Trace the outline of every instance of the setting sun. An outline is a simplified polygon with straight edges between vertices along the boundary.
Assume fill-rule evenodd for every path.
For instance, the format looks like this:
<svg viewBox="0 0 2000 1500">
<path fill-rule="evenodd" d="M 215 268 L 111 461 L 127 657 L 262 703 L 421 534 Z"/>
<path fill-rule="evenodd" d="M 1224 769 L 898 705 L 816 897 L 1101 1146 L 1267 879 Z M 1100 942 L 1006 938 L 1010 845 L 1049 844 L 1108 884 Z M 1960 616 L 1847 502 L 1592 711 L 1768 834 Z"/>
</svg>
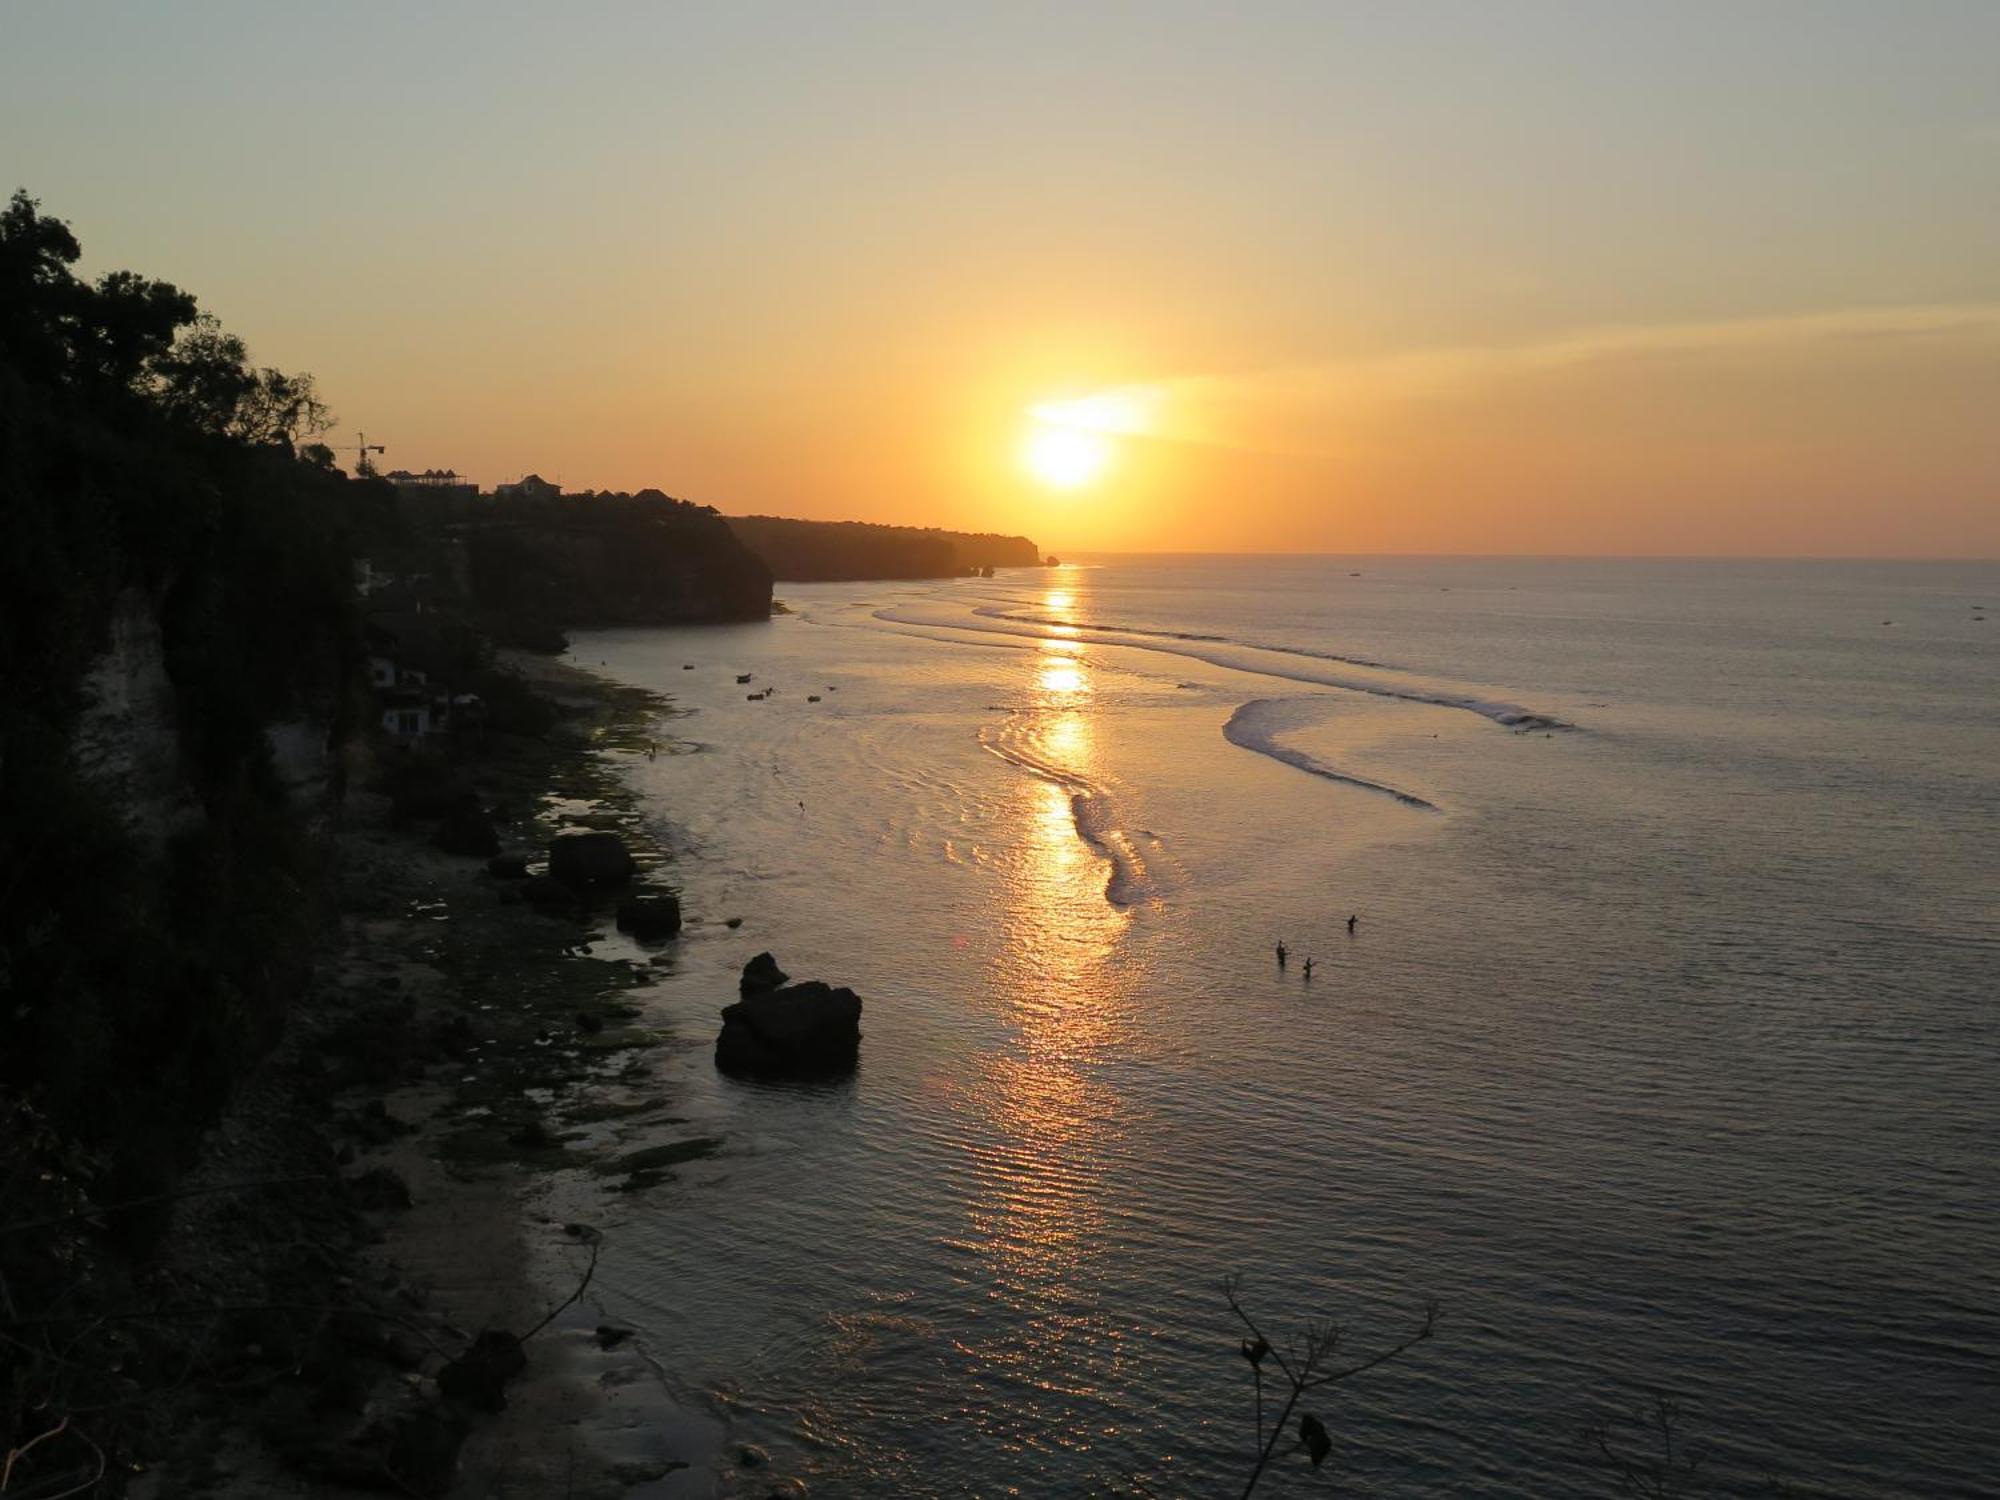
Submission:
<svg viewBox="0 0 2000 1500">
<path fill-rule="evenodd" d="M 1108 466 L 1112 455 L 1110 440 L 1102 434 L 1075 427 L 1038 423 L 1023 445 L 1023 461 L 1028 470 L 1044 483 L 1058 489 L 1075 489 L 1087 484 L 1100 476 Z"/>
</svg>

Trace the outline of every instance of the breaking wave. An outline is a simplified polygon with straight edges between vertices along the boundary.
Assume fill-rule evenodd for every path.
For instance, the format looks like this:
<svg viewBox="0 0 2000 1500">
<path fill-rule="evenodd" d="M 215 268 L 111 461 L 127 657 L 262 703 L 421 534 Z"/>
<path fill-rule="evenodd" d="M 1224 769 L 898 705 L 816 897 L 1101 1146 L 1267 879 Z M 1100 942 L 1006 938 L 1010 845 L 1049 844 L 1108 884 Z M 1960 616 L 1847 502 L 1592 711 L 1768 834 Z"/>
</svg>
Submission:
<svg viewBox="0 0 2000 1500">
<path fill-rule="evenodd" d="M 1142 851 L 1117 823 L 1112 802 L 1104 790 L 1076 772 L 1047 758 L 1034 748 L 1030 736 L 1023 734 L 1019 716 L 998 725 L 982 727 L 978 736 L 982 748 L 1040 780 L 1053 784 L 1068 794 L 1072 822 L 1080 839 L 1108 864 L 1105 898 L 1114 907 L 1123 908 L 1157 899 L 1161 895 L 1160 882 Z"/>
<path fill-rule="evenodd" d="M 1110 633 L 1196 643 L 1213 643 L 1244 646 L 1250 649 L 1328 661 L 1392 672 L 1406 670 L 1391 664 L 1356 656 L 1313 650 L 1309 648 L 1241 641 L 1225 635 L 1106 623 L 1100 623 L 1089 628 Z M 1059 628 L 1073 628 L 1072 623 L 1042 615 L 1013 611 L 997 606 L 986 606 L 973 609 L 972 613 L 982 617 Z"/>
<path fill-rule="evenodd" d="M 894 605 L 875 610 L 872 617 L 881 622 L 926 632 L 948 631 L 959 637 L 980 635 L 1041 641 L 1049 639 L 1160 652 L 1254 675 L 1475 713 L 1512 731 L 1554 730 L 1574 727 L 1556 718 L 1513 703 L 1445 686 L 1415 686 L 1399 669 L 1384 668 L 1359 660 L 1300 650 L 1251 645 L 1227 639 L 1177 636 L 1162 632 L 1148 637 L 1128 630 L 1043 621 L 1002 611 L 980 610 L 940 617 L 938 610 L 909 605 Z"/>
<path fill-rule="evenodd" d="M 1280 743 L 1277 737 L 1283 730 L 1294 727 L 1283 710 L 1312 699 L 1268 699 L 1248 701 L 1237 708 L 1223 727 L 1223 736 L 1232 744 L 1325 779 L 1387 795 L 1408 806 L 1438 812 L 1437 806 L 1425 799 L 1392 786 L 1342 771 L 1307 753 Z"/>
</svg>

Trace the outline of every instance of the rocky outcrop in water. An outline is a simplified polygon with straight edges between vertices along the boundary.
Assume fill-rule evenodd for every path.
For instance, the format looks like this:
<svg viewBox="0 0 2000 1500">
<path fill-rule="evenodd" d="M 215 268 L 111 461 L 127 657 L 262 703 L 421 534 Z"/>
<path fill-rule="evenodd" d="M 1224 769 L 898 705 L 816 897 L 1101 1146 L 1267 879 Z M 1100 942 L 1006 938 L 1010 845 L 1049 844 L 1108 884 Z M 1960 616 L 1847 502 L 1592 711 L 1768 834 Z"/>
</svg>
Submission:
<svg viewBox="0 0 2000 1500">
<path fill-rule="evenodd" d="M 722 1011 L 723 1026 L 716 1045 L 716 1065 L 723 1072 L 755 1077 L 800 1078 L 835 1076 L 852 1071 L 858 1064 L 862 1002 L 853 991 L 816 981 L 755 990 Z"/>
<path fill-rule="evenodd" d="M 678 896 L 666 893 L 646 893 L 633 896 L 620 903 L 616 915 L 616 927 L 642 941 L 663 941 L 678 936 L 682 925 L 681 905 Z"/>
<path fill-rule="evenodd" d="M 771 954 L 767 951 L 756 955 L 745 964 L 739 983 L 739 993 L 746 996 L 775 989 L 788 982 L 789 976 L 780 968 Z"/>
</svg>

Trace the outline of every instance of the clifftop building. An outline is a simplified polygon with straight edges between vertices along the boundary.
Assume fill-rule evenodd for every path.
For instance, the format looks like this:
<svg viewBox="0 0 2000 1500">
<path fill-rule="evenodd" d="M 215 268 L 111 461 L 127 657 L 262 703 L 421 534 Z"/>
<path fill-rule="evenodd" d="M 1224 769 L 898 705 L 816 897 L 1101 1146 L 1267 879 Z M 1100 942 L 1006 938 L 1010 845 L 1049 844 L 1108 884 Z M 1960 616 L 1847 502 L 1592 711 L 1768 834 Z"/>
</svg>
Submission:
<svg viewBox="0 0 2000 1500">
<path fill-rule="evenodd" d="M 431 469 L 420 472 L 399 469 L 382 476 L 400 492 L 413 493 L 439 499 L 468 500 L 477 498 L 478 488 L 473 481 L 450 469 Z"/>
<path fill-rule="evenodd" d="M 497 485 L 493 492 L 495 496 L 536 500 L 555 500 L 563 494 L 560 485 L 547 481 L 537 474 L 529 474 L 518 481 Z"/>
</svg>

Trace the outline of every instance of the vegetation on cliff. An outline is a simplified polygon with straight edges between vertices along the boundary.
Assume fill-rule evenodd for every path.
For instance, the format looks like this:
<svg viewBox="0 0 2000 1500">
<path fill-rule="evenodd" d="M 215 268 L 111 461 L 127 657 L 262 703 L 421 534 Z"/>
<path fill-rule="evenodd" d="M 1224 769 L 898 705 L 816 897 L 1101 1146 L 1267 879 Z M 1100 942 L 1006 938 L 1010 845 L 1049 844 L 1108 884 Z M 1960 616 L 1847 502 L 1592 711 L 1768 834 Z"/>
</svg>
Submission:
<svg viewBox="0 0 2000 1500">
<path fill-rule="evenodd" d="M 1043 559 L 1030 538 L 865 523 L 804 520 L 764 516 L 727 517 L 727 526 L 766 563 L 775 579 L 797 582 L 954 577 L 977 572 L 984 568 L 1038 566 Z"/>
<path fill-rule="evenodd" d="M 483 496 L 472 515 L 451 524 L 450 531 L 463 549 L 467 592 L 476 614 L 498 638 L 528 644 L 562 629 L 767 619 L 770 613 L 772 573 L 714 511 L 648 489 L 633 495 L 613 493 L 570 495 L 551 500 Z"/>
<path fill-rule="evenodd" d="M 175 286 L 123 271 L 80 279 L 75 235 L 19 192 L 0 214 L 0 766 L 0 1201 L 7 1205 L 0 1245 L 0 1423 L 11 1435 L 49 1397 L 49 1371 L 83 1369 L 73 1350 L 53 1362 L 45 1340 L 75 1336 L 27 1312 L 73 1304 L 114 1242 L 145 1238 L 193 1140 L 247 1060 L 271 1044 L 304 971 L 317 927 L 315 850 L 273 757 L 271 725 L 306 725 L 305 740 L 338 741 L 353 720 L 359 637 L 352 596 L 351 541 L 393 500 L 385 486 L 354 485 L 296 452 L 327 420 L 309 378 L 251 366 L 246 351 Z M 85 1235 L 105 1206 L 137 1200 L 153 1209 L 104 1220 L 111 1237 Z M 149 768 L 149 777 L 107 777 L 106 768 Z"/>
<path fill-rule="evenodd" d="M 18 192 L 0 218 L 0 620 L 0 1028 L 0 1089 L 94 1151 L 114 1195 L 152 1188 L 237 1061 L 270 1034 L 302 946 L 310 885 L 264 728 L 275 720 L 313 720 L 335 735 L 347 724 L 355 647 L 349 537 L 387 497 L 296 458 L 294 446 L 326 421 L 309 378 L 261 369 L 178 288 L 121 270 L 87 283 L 73 272 L 80 248 L 66 226 Z M 156 625 L 189 808 L 157 849 L 132 834 L 130 813 L 92 784 L 70 749 L 91 700 L 85 681 L 122 597 Z M 0 1171 L 33 1174 L 33 1164 L 11 1159 Z"/>
</svg>

